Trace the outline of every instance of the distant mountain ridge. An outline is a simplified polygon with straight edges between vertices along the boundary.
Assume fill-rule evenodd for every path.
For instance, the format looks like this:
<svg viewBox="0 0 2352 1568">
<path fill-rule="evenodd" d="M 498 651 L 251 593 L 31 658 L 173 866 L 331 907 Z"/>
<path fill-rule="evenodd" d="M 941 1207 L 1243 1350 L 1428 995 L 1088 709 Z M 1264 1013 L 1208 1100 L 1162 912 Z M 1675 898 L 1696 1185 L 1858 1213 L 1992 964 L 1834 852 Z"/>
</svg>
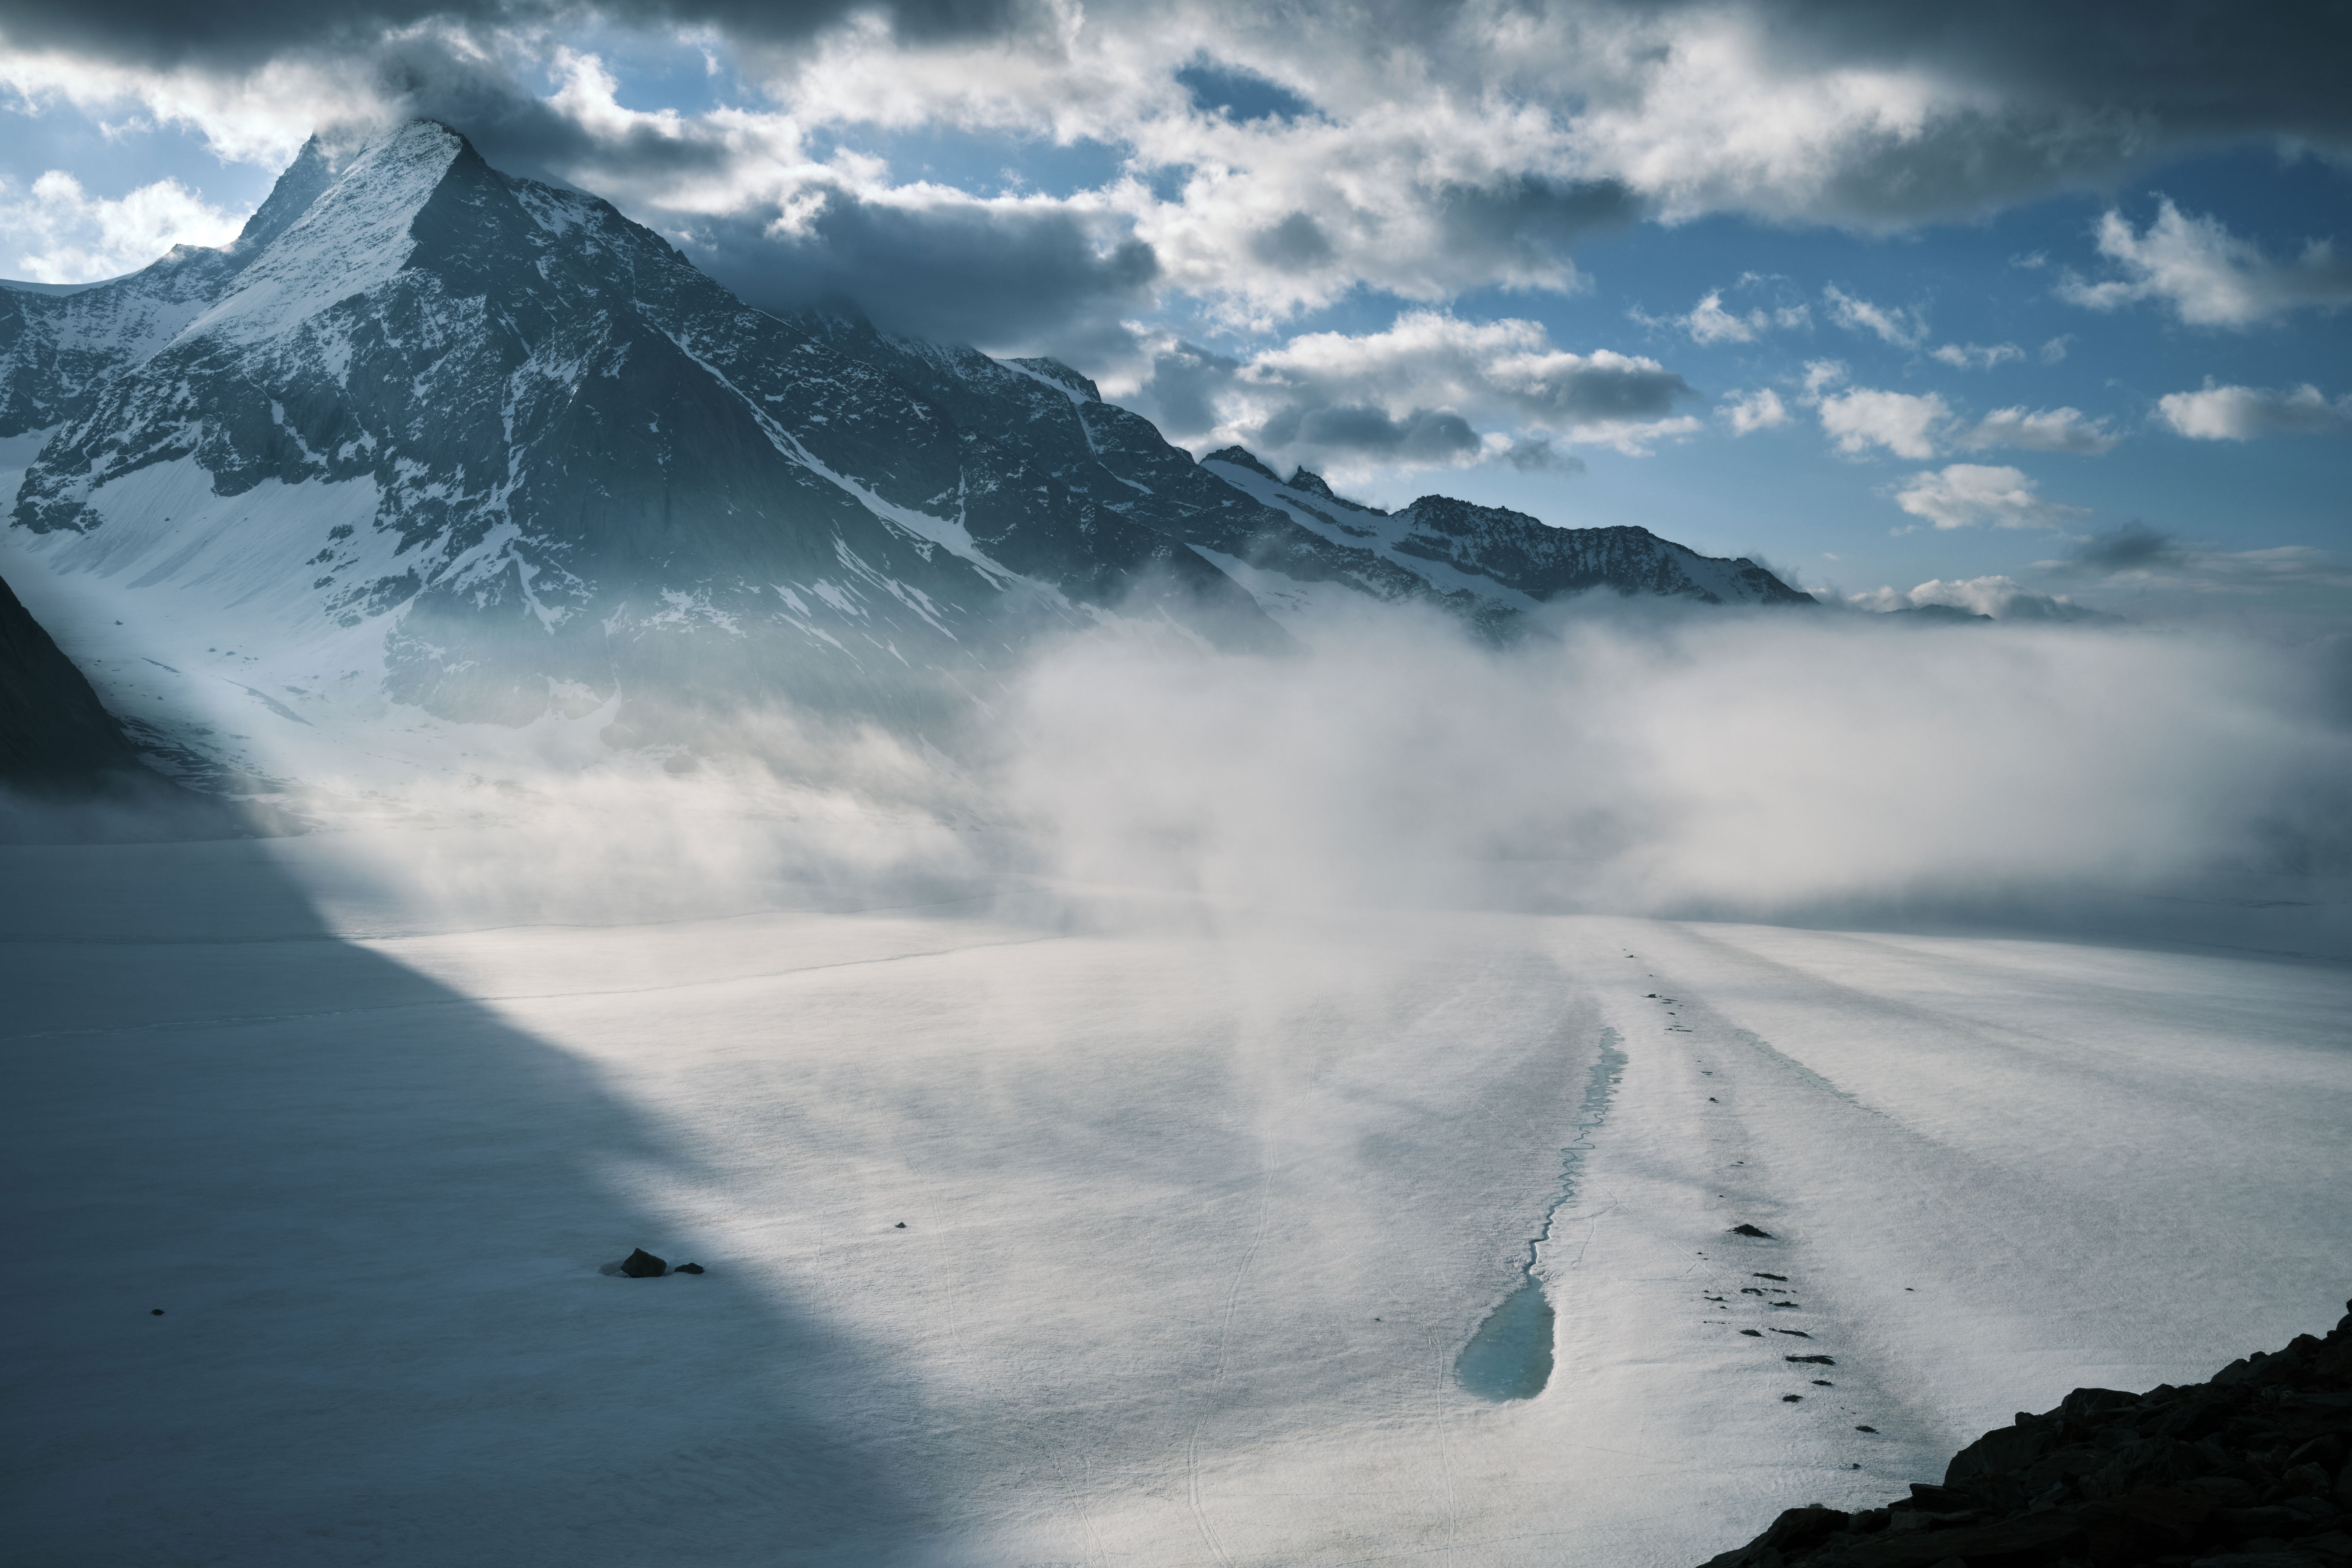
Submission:
<svg viewBox="0 0 2352 1568">
<path fill-rule="evenodd" d="M 616 744 L 656 741 L 730 706 L 771 701 L 916 723 L 984 696 L 1040 634 L 1115 614 L 1161 616 L 1230 647 L 1286 647 L 1281 619 L 1326 595 L 1428 603 L 1499 636 L 1541 603 L 1591 589 L 1749 605 L 1809 602 L 1752 563 L 1713 561 L 1637 529 L 1555 530 L 1521 514 L 1430 496 L 1393 516 L 1339 500 L 1310 474 L 1283 481 L 1236 447 L 1199 463 L 1066 365 L 894 337 L 845 316 L 755 311 L 604 201 L 498 173 L 449 127 L 414 120 L 340 153 L 313 138 L 230 247 L 178 250 L 136 275 L 66 293 L 0 287 L 0 440 L 23 443 L 9 536 L 39 571 L 133 626 L 184 626 L 184 658 L 236 656 L 299 697 L 357 692 L 450 721 L 518 725 L 603 713 Z"/>
</svg>

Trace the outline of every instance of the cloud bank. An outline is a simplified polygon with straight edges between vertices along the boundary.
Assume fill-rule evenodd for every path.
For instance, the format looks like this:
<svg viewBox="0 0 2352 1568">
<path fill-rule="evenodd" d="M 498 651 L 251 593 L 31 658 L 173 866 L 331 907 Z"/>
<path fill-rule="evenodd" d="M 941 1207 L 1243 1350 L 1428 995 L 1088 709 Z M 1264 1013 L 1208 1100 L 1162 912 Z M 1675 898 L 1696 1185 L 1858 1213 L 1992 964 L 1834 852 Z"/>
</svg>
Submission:
<svg viewBox="0 0 2352 1568">
<path fill-rule="evenodd" d="M 1996 580 L 1921 586 L 1914 601 L 1996 606 L 2012 624 L 1940 630 L 1858 617 L 1791 622 L 1744 617 L 1586 622 L 1564 637 L 1496 654 L 1438 632 L 1400 637 L 1394 623 L 1325 629 L 1313 656 L 1277 664 L 1185 656 L 1118 638 L 1092 639 L 1045 662 L 1024 690 L 1006 786 L 1022 819 L 1037 824 L 1052 870 L 1077 883 L 1157 887 L 1246 904 L 1526 900 L 1555 907 L 1774 910 L 1843 899 L 1963 899 L 1989 891 L 2114 880 L 2137 885 L 2270 854 L 2281 832 L 2319 834 L 2344 794 L 2345 735 L 2318 721 L 2308 669 L 2280 656 L 2209 639 L 2017 625 L 2053 601 Z"/>
</svg>

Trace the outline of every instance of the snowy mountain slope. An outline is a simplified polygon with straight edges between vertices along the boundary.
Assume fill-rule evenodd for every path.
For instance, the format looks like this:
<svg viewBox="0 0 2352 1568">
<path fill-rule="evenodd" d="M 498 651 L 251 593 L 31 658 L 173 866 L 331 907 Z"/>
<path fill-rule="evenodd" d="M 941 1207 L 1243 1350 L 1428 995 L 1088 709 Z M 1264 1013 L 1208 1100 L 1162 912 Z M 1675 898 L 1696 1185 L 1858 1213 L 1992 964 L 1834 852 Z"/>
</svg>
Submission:
<svg viewBox="0 0 2352 1568">
<path fill-rule="evenodd" d="M 0 438 L 54 426 L 73 411 L 81 398 L 98 385 L 146 358 L 178 334 L 210 302 L 234 268 L 229 252 L 182 246 L 140 272 L 84 289 L 57 291 L 0 280 Z"/>
</svg>

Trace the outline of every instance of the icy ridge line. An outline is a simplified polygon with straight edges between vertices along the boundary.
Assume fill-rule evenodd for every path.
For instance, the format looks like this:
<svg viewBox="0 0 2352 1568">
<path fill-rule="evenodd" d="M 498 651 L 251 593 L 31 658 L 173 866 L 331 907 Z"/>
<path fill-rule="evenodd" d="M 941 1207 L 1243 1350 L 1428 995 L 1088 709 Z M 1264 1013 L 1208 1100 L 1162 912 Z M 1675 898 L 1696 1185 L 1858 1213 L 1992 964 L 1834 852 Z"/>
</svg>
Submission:
<svg viewBox="0 0 2352 1568">
<path fill-rule="evenodd" d="M 2346 1315 L 2324 1339 L 2304 1334 L 2275 1353 L 2254 1352 L 2199 1384 L 2158 1387 L 2143 1394 L 2078 1387 L 2055 1408 L 1990 1432 L 1955 1455 L 1940 1485 L 1912 1483 L 1908 1499 L 1851 1513 L 1813 1504 L 1786 1510 L 1751 1542 L 1709 1560 L 1703 1568 L 1939 1568 L 1946 1563 L 2032 1568 L 2337 1568 L 2352 1557 L 2352 1300 Z"/>
</svg>

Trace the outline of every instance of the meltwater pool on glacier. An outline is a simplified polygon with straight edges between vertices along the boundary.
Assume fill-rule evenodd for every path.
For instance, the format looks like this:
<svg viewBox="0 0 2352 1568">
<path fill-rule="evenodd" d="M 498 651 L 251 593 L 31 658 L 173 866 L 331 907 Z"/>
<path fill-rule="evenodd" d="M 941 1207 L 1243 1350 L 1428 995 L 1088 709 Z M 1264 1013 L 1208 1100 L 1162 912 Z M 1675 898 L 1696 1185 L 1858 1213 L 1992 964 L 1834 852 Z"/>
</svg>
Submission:
<svg viewBox="0 0 2352 1568">
<path fill-rule="evenodd" d="M 1574 1138 L 1562 1148 L 1560 1189 L 1538 1236 L 1529 1242 L 1521 1282 L 1485 1320 L 1456 1359 L 1456 1381 L 1466 1393 L 1496 1402 L 1531 1398 L 1543 1391 L 1553 1371 L 1555 1310 L 1535 1268 L 1541 1247 L 1549 1240 L 1558 1215 L 1575 1197 L 1581 1156 L 1590 1147 L 1589 1138 L 1604 1118 L 1626 1059 L 1615 1030 L 1603 1029 L 1600 1051 L 1588 1079 Z"/>
</svg>

